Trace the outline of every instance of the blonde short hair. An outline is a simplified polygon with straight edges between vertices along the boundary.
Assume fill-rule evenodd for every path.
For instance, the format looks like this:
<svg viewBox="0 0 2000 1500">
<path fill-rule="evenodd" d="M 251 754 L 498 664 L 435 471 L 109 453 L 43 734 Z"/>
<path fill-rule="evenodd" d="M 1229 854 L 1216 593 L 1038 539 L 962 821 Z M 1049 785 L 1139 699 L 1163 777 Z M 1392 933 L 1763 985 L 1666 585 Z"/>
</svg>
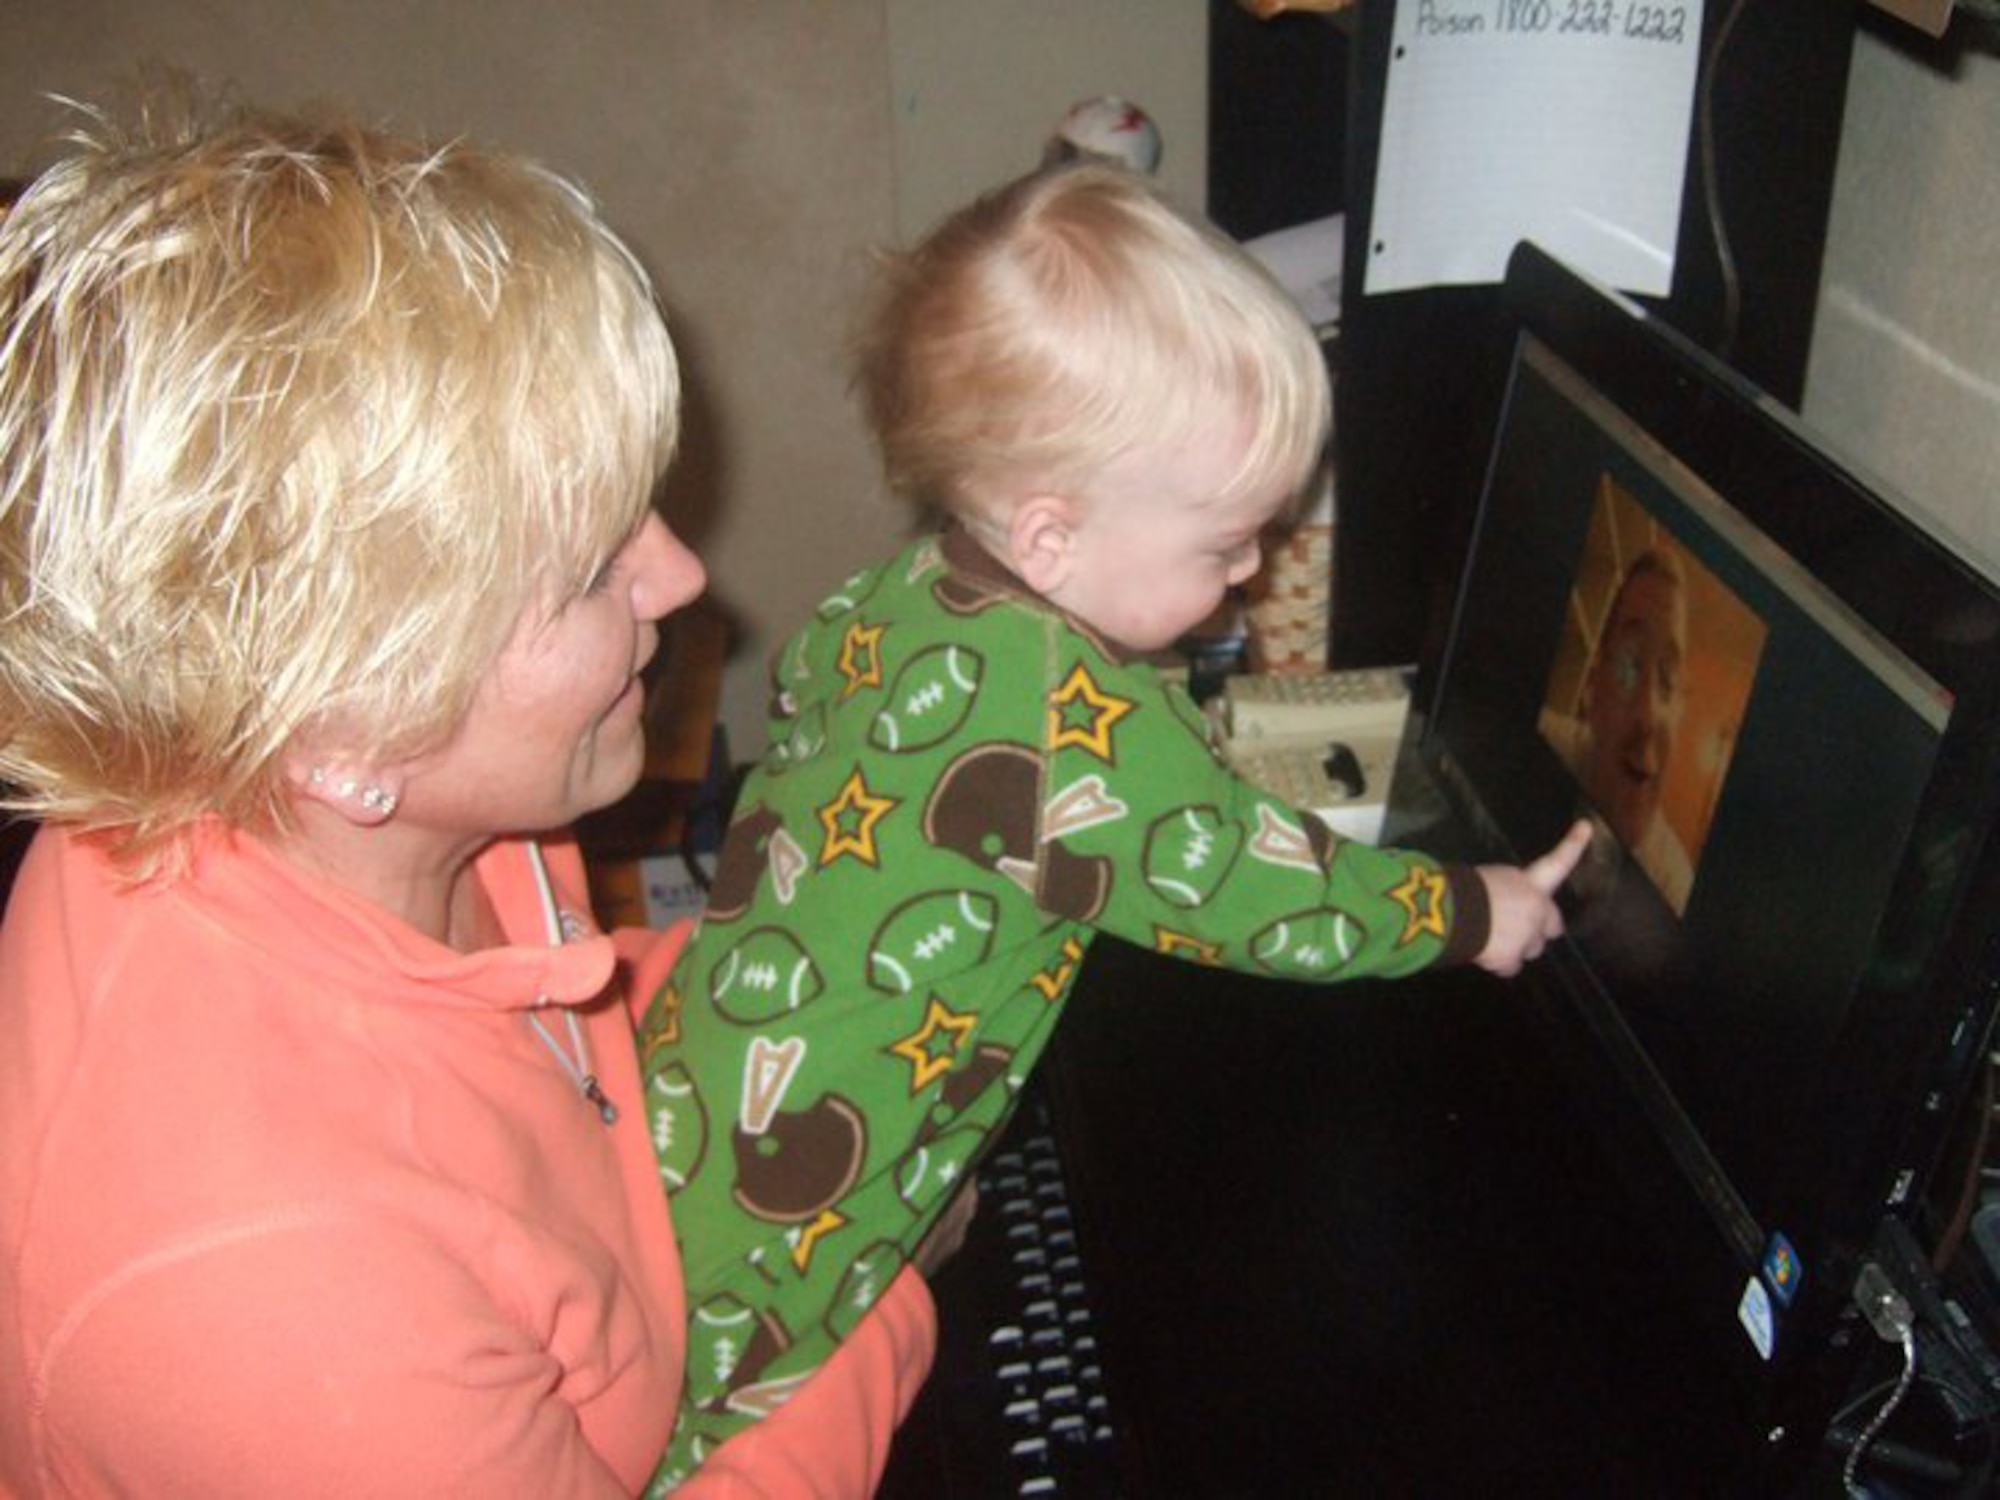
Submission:
<svg viewBox="0 0 2000 1500">
<path fill-rule="evenodd" d="M 1118 167 L 1067 164 L 1044 169 L 994 191 L 951 217 L 908 253 L 889 256 L 856 338 L 855 381 L 894 489 L 971 519 L 982 492 L 1020 481 L 1087 491 L 1090 478 L 1115 459 L 1218 416 L 1249 423 L 1251 443 L 1232 493 L 1272 483 L 1284 491 L 1302 491 L 1322 459 L 1332 415 L 1324 355 L 1293 300 L 1251 256 L 1207 222 L 1178 211 L 1142 176 Z"/>
<path fill-rule="evenodd" d="M 354 126 L 231 109 L 211 120 L 147 118 L 127 129 L 89 111 L 68 156 L 39 177 L 0 223 L 0 773 L 16 809 L 114 832 L 127 854 L 156 852 L 205 814 L 255 828 L 283 820 L 282 753 L 303 733 L 339 734 L 343 747 L 393 758 L 447 739 L 524 612 L 570 598 L 641 521 L 677 438 L 676 359 L 645 273 L 580 190 L 538 166 L 456 143 L 432 149 Z"/>
</svg>

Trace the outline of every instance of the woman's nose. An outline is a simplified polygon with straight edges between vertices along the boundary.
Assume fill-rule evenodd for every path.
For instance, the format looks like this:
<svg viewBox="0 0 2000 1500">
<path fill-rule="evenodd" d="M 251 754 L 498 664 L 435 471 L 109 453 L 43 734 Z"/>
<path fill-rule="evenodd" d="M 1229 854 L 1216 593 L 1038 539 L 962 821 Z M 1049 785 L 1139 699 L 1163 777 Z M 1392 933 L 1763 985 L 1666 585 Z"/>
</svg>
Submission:
<svg viewBox="0 0 2000 1500">
<path fill-rule="evenodd" d="M 632 543 L 636 553 L 632 594 L 634 613 L 644 619 L 658 620 L 696 599 L 705 588 L 706 574 L 703 564 L 658 516 L 649 516 Z"/>
</svg>

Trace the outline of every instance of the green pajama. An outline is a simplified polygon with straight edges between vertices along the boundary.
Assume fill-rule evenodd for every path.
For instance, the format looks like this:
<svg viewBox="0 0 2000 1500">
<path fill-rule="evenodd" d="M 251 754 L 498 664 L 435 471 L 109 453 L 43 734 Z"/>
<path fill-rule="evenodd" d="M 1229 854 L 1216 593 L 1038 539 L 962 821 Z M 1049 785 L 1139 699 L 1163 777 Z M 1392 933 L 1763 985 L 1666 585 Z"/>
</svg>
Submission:
<svg viewBox="0 0 2000 1500">
<path fill-rule="evenodd" d="M 1091 936 L 1100 930 L 1198 962 L 1310 982 L 1408 974 L 1483 943 L 1485 907 L 1476 877 L 1415 854 L 1351 843 L 1237 780 L 1216 755 L 1205 720 L 1185 693 L 1038 599 L 958 531 L 927 539 L 849 582 L 777 656 L 772 752 L 743 788 L 701 929 L 652 1007 L 642 1034 L 656 1147 L 683 1245 L 690 1314 L 687 1393 L 662 1480 L 684 1476 L 708 1447 L 772 1408 L 823 1360 L 893 1278 L 1001 1126 L 1053 1029 Z"/>
</svg>

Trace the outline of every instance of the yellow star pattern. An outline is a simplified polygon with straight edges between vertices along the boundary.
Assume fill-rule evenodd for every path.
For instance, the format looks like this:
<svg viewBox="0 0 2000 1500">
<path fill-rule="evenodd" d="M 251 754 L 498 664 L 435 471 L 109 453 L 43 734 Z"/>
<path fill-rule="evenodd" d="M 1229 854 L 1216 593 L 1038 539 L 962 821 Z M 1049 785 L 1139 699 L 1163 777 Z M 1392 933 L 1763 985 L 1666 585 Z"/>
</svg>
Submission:
<svg viewBox="0 0 2000 1500">
<path fill-rule="evenodd" d="M 911 1092 L 913 1096 L 950 1069 L 956 1053 L 961 1050 L 977 1023 L 977 1015 L 952 1012 L 937 995 L 929 998 L 927 1014 L 918 1030 L 891 1045 L 887 1051 L 908 1061 L 912 1068 Z"/>
<path fill-rule="evenodd" d="M 1051 751 L 1073 746 L 1085 749 L 1108 764 L 1114 761 L 1111 729 L 1135 707 L 1134 702 L 1108 694 L 1099 688 L 1083 663 L 1079 662 L 1064 682 L 1050 697 L 1048 717 L 1048 744 Z"/>
<path fill-rule="evenodd" d="M 646 1058 L 650 1067 L 656 1052 L 679 1045 L 680 1040 L 683 998 L 677 985 L 670 983 L 658 992 L 648 1009 L 641 1031 Z"/>
<path fill-rule="evenodd" d="M 1191 936 L 1156 927 L 1156 952 L 1212 966 L 1221 965 L 1221 947 Z"/>
<path fill-rule="evenodd" d="M 858 766 L 853 771 L 834 801 L 821 807 L 817 813 L 827 836 L 818 861 L 824 867 L 843 855 L 852 855 L 871 867 L 880 865 L 875 839 L 875 830 L 880 821 L 900 803 L 896 799 L 871 793 Z"/>
<path fill-rule="evenodd" d="M 1066 938 L 1059 953 L 1062 961 L 1032 976 L 1029 982 L 1051 1003 L 1060 999 L 1068 987 L 1083 956 L 1083 948 L 1075 937 Z"/>
<path fill-rule="evenodd" d="M 808 1272 L 818 1243 L 827 1236 L 847 1226 L 850 1221 L 835 1209 L 829 1208 L 824 1210 L 809 1224 L 803 1226 L 797 1231 L 790 1250 L 790 1258 L 796 1270 L 802 1275 Z"/>
<path fill-rule="evenodd" d="M 885 626 L 868 626 L 857 620 L 849 626 L 844 636 L 838 660 L 839 669 L 847 679 L 842 698 L 850 697 L 863 686 L 881 686 L 882 680 L 880 645 Z"/>
<path fill-rule="evenodd" d="M 1406 879 L 1387 894 L 1406 910 L 1408 920 L 1398 940 L 1399 945 L 1406 945 L 1425 933 L 1441 938 L 1445 936 L 1444 898 L 1447 881 L 1442 873 L 1412 864 Z"/>
</svg>

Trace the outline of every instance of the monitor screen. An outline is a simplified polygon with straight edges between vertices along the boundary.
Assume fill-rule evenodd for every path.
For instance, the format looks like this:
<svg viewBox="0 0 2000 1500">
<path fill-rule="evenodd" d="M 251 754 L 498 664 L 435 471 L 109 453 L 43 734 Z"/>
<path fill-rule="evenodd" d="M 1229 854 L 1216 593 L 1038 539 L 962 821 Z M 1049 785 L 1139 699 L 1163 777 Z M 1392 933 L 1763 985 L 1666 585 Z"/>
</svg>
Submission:
<svg viewBox="0 0 2000 1500">
<path fill-rule="evenodd" d="M 1745 1327 L 1758 1358 L 1773 1358 L 1800 1275 L 1833 1266 L 1860 1226 L 1907 1188 L 1913 1125 L 1946 1069 L 1977 1052 L 1959 1034 L 1990 1019 L 1983 936 L 1968 932 L 1968 898 L 1986 870 L 1993 806 L 1990 723 L 2000 628 L 1992 585 L 1857 479 L 1795 423 L 1635 309 L 1541 259 L 1515 302 L 1522 323 L 1449 640 L 1429 672 L 1422 759 L 1482 857 L 1529 857 L 1582 815 L 1599 834 L 1566 899 L 1570 935 L 1536 978 L 1589 1037 L 1595 1062 L 1673 1162 L 1763 1327 Z"/>
</svg>

